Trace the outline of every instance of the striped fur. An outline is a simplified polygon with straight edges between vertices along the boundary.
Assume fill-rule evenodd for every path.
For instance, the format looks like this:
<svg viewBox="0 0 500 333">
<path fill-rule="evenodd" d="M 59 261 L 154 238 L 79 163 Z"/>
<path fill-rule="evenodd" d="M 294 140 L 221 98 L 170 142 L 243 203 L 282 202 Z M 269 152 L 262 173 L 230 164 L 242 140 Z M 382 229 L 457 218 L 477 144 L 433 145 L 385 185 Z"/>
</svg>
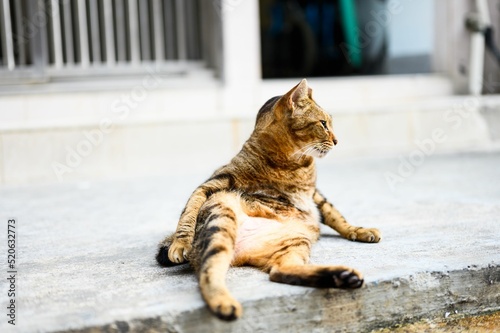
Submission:
<svg viewBox="0 0 500 333">
<path fill-rule="evenodd" d="M 319 237 L 319 221 L 331 227 L 347 239 L 365 242 L 377 242 L 381 239 L 378 230 L 351 226 L 335 208 L 316 188 L 316 174 L 314 157 L 323 157 L 337 142 L 332 130 L 332 118 L 316 104 L 305 79 L 285 95 L 275 97 L 266 102 L 258 113 L 254 131 L 241 150 L 228 164 L 216 170 L 212 176 L 194 191 L 180 217 L 176 232 L 160 243 L 157 260 L 163 267 L 189 262 L 194 268 L 199 279 L 200 291 L 210 310 L 221 319 L 234 320 L 242 315 L 242 307 L 231 295 L 225 284 L 225 275 L 230 266 L 252 265 L 270 274 L 270 279 L 276 282 L 324 288 L 359 288 L 363 282 L 362 274 L 352 268 L 341 266 L 321 266 L 309 264 L 311 247 Z"/>
</svg>

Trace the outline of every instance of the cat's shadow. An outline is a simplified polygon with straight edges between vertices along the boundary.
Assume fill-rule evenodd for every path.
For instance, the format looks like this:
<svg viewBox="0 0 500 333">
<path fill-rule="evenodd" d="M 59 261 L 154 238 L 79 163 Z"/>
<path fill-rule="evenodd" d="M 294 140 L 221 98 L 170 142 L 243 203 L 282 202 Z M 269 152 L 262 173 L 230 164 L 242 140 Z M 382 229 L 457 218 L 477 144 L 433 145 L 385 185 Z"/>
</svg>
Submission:
<svg viewBox="0 0 500 333">
<path fill-rule="evenodd" d="M 165 268 L 165 274 L 169 276 L 178 276 L 191 275 L 195 272 L 194 271 L 193 267 L 188 263 L 178 265 Z"/>
<path fill-rule="evenodd" d="M 320 239 L 344 239 L 341 235 L 335 234 L 333 234 L 327 233 L 323 234 L 324 233 L 320 234 Z"/>
</svg>

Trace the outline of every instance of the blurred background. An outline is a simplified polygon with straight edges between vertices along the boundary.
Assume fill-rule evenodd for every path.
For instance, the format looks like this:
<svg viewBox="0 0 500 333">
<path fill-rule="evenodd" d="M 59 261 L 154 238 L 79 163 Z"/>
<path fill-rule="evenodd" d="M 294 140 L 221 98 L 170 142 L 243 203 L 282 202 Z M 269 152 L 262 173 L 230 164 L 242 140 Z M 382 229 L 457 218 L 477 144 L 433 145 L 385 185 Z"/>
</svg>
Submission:
<svg viewBox="0 0 500 333">
<path fill-rule="evenodd" d="M 238 150 L 251 132 L 257 111 L 268 98 L 285 93 L 303 78 L 307 78 L 318 103 L 332 115 L 339 144 L 325 160 L 363 156 L 395 156 L 421 149 L 424 154 L 497 149 L 500 141 L 500 0 L 303 0 L 0 0 L 0 185 L 81 181 L 162 175 L 169 172 L 185 173 L 213 168 L 228 161 Z M 444 134 L 437 140 L 436 131 Z"/>
</svg>

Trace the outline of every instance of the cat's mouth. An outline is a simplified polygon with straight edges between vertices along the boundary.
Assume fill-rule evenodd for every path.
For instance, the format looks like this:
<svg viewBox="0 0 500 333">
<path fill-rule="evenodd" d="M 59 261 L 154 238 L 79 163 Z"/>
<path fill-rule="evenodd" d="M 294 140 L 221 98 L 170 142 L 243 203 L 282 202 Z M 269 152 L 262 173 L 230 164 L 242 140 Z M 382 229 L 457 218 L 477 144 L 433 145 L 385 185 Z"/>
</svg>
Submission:
<svg viewBox="0 0 500 333">
<path fill-rule="evenodd" d="M 326 150 L 316 150 L 316 157 L 321 158 L 327 155 L 330 150 L 330 149 Z"/>
<path fill-rule="evenodd" d="M 328 142 L 320 142 L 318 143 L 314 143 L 308 144 L 294 152 L 292 155 L 294 157 L 298 157 L 298 160 L 299 159 L 305 156 L 320 158 L 324 157 L 333 147 L 333 144 Z"/>
<path fill-rule="evenodd" d="M 333 145 L 328 143 L 321 143 L 317 145 L 316 145 L 313 150 L 312 152 L 314 157 L 321 158 L 327 155 L 329 151 L 333 148 Z"/>
</svg>

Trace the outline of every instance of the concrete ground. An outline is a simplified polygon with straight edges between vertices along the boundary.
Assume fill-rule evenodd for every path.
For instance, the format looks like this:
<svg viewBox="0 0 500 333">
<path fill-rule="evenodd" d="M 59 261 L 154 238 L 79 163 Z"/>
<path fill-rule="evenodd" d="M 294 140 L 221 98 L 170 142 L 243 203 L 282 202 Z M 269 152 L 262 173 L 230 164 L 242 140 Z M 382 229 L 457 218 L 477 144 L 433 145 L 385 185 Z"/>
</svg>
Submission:
<svg viewBox="0 0 500 333">
<path fill-rule="evenodd" d="M 52 332 L 72 330 L 82 332 L 333 332 L 369 331 L 382 326 L 424 317 L 436 317 L 451 313 L 475 313 L 500 309 L 500 152 L 475 152 L 418 158 L 414 155 L 402 155 L 398 158 L 342 159 L 329 158 L 320 162 L 318 186 L 354 225 L 379 228 L 384 235 L 380 244 L 363 244 L 344 240 L 327 228 L 322 228 L 322 237 L 313 250 L 312 263 L 350 265 L 365 273 L 366 286 L 356 291 L 322 290 L 272 283 L 266 274 L 252 268 L 232 268 L 228 275 L 228 286 L 244 306 L 244 317 L 233 323 L 222 322 L 209 314 L 199 294 L 195 278 L 188 265 L 171 268 L 158 268 L 154 259 L 157 244 L 166 233 L 174 230 L 180 213 L 189 193 L 213 171 L 167 175 L 163 178 L 102 182 L 0 188 L 0 217 L 6 231 L 7 219 L 16 218 L 16 326 L 9 325 L 7 315 L 8 294 L 7 232 L 0 233 L 3 254 L 0 288 L 1 313 L 0 332 Z"/>
<path fill-rule="evenodd" d="M 426 318 L 416 322 L 398 324 L 394 327 L 380 329 L 372 332 L 373 333 L 419 333 L 423 332 L 442 333 L 488 333 L 497 332 L 500 326 L 500 311 L 477 315 L 464 315 L 451 313 L 444 317 L 431 319 Z"/>
</svg>

